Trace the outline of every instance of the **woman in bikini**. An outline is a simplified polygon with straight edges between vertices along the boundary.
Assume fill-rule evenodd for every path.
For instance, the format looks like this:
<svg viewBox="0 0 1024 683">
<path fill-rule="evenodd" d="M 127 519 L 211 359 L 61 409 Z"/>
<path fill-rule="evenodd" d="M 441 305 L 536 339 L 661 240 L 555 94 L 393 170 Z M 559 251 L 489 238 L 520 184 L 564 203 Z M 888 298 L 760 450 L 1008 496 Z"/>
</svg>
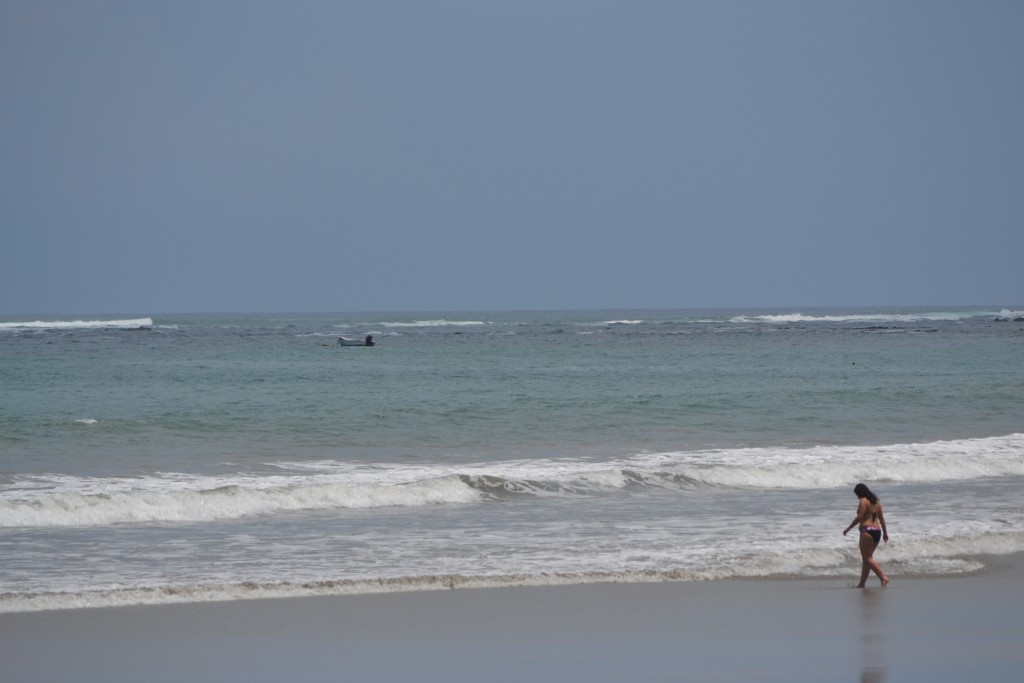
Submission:
<svg viewBox="0 0 1024 683">
<path fill-rule="evenodd" d="M 873 554 L 880 540 L 887 542 L 889 538 L 887 530 L 882 507 L 877 496 L 861 483 L 855 487 L 854 492 L 859 499 L 857 515 L 844 532 L 844 536 L 855 526 L 859 526 L 859 546 L 862 557 L 862 567 L 859 588 L 865 587 L 870 571 L 874 571 L 881 581 L 883 587 L 887 585 L 890 581 L 877 561 L 873 558 Z"/>
</svg>

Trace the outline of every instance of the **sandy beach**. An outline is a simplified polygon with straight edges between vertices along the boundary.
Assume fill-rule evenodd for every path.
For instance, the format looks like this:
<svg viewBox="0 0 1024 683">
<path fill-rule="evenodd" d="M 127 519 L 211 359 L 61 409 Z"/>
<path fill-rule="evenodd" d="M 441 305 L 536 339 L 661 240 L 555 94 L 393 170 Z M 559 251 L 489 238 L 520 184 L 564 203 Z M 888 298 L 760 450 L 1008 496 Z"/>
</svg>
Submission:
<svg viewBox="0 0 1024 683">
<path fill-rule="evenodd" d="M 0 677 L 6 681 L 517 681 L 773 681 L 1021 681 L 1024 671 L 1024 556 L 989 558 L 990 569 L 973 575 L 943 578 L 896 577 L 889 588 L 854 589 L 854 567 L 849 579 L 751 580 L 488 589 L 69 610 L 0 615 Z"/>
</svg>

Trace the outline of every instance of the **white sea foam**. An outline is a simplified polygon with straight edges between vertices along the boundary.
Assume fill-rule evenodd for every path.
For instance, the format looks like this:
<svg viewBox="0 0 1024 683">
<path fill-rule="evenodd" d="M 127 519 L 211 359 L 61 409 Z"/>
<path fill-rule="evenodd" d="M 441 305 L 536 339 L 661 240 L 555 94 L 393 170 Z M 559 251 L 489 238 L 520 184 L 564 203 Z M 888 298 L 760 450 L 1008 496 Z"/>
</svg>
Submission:
<svg viewBox="0 0 1024 683">
<path fill-rule="evenodd" d="M 396 485 L 360 485 L 327 484 L 276 486 L 261 482 L 256 485 L 225 485 L 214 489 L 190 490 L 187 483 L 168 479 L 163 490 L 155 490 L 152 480 L 132 486 L 130 480 L 95 480 L 80 482 L 79 491 L 27 489 L 13 490 L 0 499 L 0 527 L 98 526 L 123 523 L 192 522 L 238 518 L 254 515 L 306 510 L 411 506 L 451 503 L 469 503 L 479 500 L 480 493 L 454 476 Z"/>
<path fill-rule="evenodd" d="M 822 446 L 804 449 L 762 448 L 640 454 L 607 461 L 568 458 L 451 465 L 359 464 L 335 461 L 277 463 L 279 475 L 241 474 L 217 477 L 170 473 L 146 477 L 88 478 L 60 475 L 11 480 L 0 489 L 0 527 L 95 526 L 124 523 L 186 522 L 236 518 L 293 511 L 475 503 L 517 496 L 559 496 L 596 495 L 633 486 L 683 490 L 704 487 L 771 490 L 840 488 L 860 481 L 914 483 L 961 481 L 1024 475 L 1024 433 L 1006 436 L 941 442 L 879 446 Z"/>
<path fill-rule="evenodd" d="M 44 321 L 0 322 L 0 331 L 51 330 L 98 329 L 149 329 L 153 327 L 153 320 L 149 318 L 139 318 L 135 319 L 113 320 L 90 320 Z"/>
<path fill-rule="evenodd" d="M 747 315 L 735 316 L 729 320 L 734 323 L 772 323 L 776 324 L 807 323 L 845 323 L 843 322 L 873 324 L 896 323 L 912 323 L 932 321 L 956 321 L 979 317 L 995 317 L 998 313 L 983 311 L 963 311 L 957 312 L 888 313 L 808 315 L 799 312 L 782 314 Z"/>
<path fill-rule="evenodd" d="M 829 488 L 846 486 L 863 480 L 907 483 L 970 480 L 992 477 L 1024 475 L 1024 433 L 1000 437 L 878 446 L 820 446 L 807 449 L 758 448 L 688 453 L 667 453 L 638 456 L 645 469 L 683 475 L 692 482 L 715 486 L 768 489 Z"/>
<path fill-rule="evenodd" d="M 0 594 L 0 613 L 117 606 L 209 602 L 275 598 L 352 595 L 502 587 L 578 585 L 606 583 L 650 583 L 718 580 L 732 578 L 804 577 L 849 577 L 859 561 L 855 548 L 839 549 L 833 546 L 807 546 L 794 553 L 791 549 L 761 549 L 754 547 L 738 554 L 719 555 L 714 561 L 675 566 L 668 560 L 663 566 L 638 569 L 567 570 L 479 573 L 459 573 L 308 580 L 255 580 L 227 582 L 126 586 L 34 592 L 11 592 Z M 879 549 L 879 557 L 893 576 L 961 574 L 981 570 L 985 566 L 981 558 L 1020 552 L 1024 547 L 1024 532 L 897 539 Z"/>
<path fill-rule="evenodd" d="M 214 602 L 255 599 L 373 594 L 499 587 L 574 585 L 600 583 L 630 583 L 699 580 L 724 577 L 703 576 L 697 573 L 677 571 L 660 572 L 615 572 L 522 574 L 479 576 L 457 574 L 369 579 L 343 579 L 295 583 L 289 582 L 248 582 L 221 585 L 217 584 L 149 587 L 23 594 L 16 593 L 0 594 L 0 613 L 23 612 L 97 607 Z"/>
<path fill-rule="evenodd" d="M 480 326 L 490 324 L 486 321 L 468 320 L 455 320 L 437 319 L 435 320 L 421 320 L 409 322 L 385 322 L 377 323 L 385 327 L 425 327 L 464 326 Z"/>
</svg>

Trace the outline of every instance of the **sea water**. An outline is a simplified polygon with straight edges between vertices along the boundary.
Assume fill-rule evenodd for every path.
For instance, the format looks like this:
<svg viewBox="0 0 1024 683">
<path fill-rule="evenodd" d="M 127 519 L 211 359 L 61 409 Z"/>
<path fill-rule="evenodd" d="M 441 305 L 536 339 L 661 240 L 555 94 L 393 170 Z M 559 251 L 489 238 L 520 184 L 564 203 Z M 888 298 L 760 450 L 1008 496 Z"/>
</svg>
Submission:
<svg viewBox="0 0 1024 683">
<path fill-rule="evenodd" d="M 732 310 L 0 317 L 0 611 L 494 585 L 714 579 L 739 576 L 847 576 L 855 582 L 860 569 L 855 537 L 841 535 L 857 508 L 852 486 L 863 480 L 881 496 L 892 539 L 877 555 L 892 576 L 979 570 L 989 556 L 1024 550 L 1024 328 L 1019 307 L 848 310 Z M 374 347 L 337 346 L 337 337 L 361 338 L 375 339 Z"/>
</svg>

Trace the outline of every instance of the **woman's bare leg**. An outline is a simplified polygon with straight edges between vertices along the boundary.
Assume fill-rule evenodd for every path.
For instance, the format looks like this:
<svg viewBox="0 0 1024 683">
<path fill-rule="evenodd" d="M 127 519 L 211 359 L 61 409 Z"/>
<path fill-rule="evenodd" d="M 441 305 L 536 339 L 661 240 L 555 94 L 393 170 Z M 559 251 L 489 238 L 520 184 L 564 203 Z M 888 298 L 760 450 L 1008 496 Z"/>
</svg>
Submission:
<svg viewBox="0 0 1024 683">
<path fill-rule="evenodd" d="M 889 580 L 879 564 L 873 557 L 873 553 L 877 545 L 871 535 L 865 532 L 860 533 L 859 545 L 862 557 L 862 565 L 861 578 L 858 587 L 864 588 L 871 570 L 880 578 L 883 587 L 888 584 Z"/>
</svg>

